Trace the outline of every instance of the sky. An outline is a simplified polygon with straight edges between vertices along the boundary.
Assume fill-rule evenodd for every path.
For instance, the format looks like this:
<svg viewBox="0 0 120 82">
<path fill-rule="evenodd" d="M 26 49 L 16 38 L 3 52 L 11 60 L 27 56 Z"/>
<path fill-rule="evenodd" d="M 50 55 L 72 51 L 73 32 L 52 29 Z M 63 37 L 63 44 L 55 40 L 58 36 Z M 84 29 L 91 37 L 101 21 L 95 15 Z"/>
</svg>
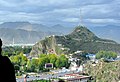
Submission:
<svg viewBox="0 0 120 82">
<path fill-rule="evenodd" d="M 88 26 L 110 25 L 119 25 L 120 21 L 120 0 L 0 0 L 0 23 L 7 22 L 24 21 L 28 21 L 32 23 L 37 23 L 41 24 L 50 25 L 60 24 L 68 26 L 74 26 L 80 24 L 80 23 Z M 80 22 L 81 21 L 83 22 Z"/>
<path fill-rule="evenodd" d="M 0 24 L 4 22 L 20 22 L 18 21 L 24 22 L 22 21 L 26 22 L 42 24 L 49 26 L 54 26 L 52 25 L 60 24 L 64 26 L 73 27 L 74 27 L 81 24 L 91 29 L 91 27 L 95 27 L 96 28 L 102 26 L 119 26 L 114 30 L 113 29 L 107 29 L 107 31 L 102 29 L 103 30 L 101 33 L 101 30 L 92 28 L 92 31 L 97 35 L 102 38 L 111 39 L 116 41 L 120 43 L 119 32 L 120 32 L 120 28 L 117 28 L 120 27 L 120 0 L 0 0 Z M 108 27 L 104 27 L 106 28 Z"/>
</svg>

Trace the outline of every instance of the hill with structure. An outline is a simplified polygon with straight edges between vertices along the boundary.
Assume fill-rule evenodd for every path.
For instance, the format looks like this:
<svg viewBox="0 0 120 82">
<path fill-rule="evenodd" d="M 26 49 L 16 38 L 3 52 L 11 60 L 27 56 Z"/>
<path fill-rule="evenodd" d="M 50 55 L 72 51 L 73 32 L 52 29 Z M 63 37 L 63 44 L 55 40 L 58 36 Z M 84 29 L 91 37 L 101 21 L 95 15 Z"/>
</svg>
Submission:
<svg viewBox="0 0 120 82">
<path fill-rule="evenodd" d="M 51 36 L 47 37 L 43 40 L 42 40 L 34 45 L 31 52 L 31 55 L 36 55 L 46 53 L 46 54 L 48 53 L 52 53 L 50 52 L 57 54 L 65 53 L 69 54 L 67 53 L 72 53 L 76 51 L 82 51 L 90 53 L 96 53 L 101 50 L 112 51 L 116 52 L 120 52 L 120 44 L 116 43 L 115 41 L 104 39 L 102 39 L 98 37 L 88 29 L 86 27 L 82 26 L 77 26 L 73 31 L 73 32 L 67 35 L 61 36 Z"/>
</svg>

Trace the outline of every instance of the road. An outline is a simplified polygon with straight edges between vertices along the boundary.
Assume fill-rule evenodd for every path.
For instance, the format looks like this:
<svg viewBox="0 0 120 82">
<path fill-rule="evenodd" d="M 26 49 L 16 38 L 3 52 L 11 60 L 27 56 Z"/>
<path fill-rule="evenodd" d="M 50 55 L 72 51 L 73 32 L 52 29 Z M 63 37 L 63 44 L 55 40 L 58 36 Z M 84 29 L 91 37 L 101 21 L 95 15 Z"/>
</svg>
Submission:
<svg viewBox="0 0 120 82">
<path fill-rule="evenodd" d="M 65 74 L 74 73 L 72 72 L 63 72 L 65 73 L 61 72 L 63 73 L 50 74 L 38 74 L 39 77 L 33 76 L 29 76 L 29 78 L 27 78 L 27 81 L 38 80 L 44 79 L 57 78 L 60 76 L 64 76 Z M 17 82 L 24 82 L 24 77 L 17 79 Z"/>
</svg>

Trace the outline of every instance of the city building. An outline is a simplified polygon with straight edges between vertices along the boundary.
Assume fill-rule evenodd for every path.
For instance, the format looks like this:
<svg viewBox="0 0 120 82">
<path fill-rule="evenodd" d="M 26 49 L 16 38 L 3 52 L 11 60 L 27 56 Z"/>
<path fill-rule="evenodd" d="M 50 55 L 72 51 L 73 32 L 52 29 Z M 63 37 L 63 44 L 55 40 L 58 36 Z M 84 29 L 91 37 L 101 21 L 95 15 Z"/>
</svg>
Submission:
<svg viewBox="0 0 120 82">
<path fill-rule="evenodd" d="M 65 80 L 67 82 L 88 82 L 89 81 L 91 77 L 90 76 L 82 75 L 81 75 L 77 73 L 73 74 L 66 74 L 62 77 L 58 77 L 61 79 Z"/>
</svg>

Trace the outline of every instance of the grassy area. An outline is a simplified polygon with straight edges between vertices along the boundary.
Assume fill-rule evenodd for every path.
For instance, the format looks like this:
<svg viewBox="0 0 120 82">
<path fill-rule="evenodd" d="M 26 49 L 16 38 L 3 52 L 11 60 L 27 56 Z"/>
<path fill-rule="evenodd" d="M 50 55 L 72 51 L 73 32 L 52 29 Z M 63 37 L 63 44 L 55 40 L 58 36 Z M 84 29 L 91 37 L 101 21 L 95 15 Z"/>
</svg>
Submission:
<svg viewBox="0 0 120 82">
<path fill-rule="evenodd" d="M 97 66 L 93 66 L 91 63 L 87 64 L 85 68 L 86 68 L 85 71 L 86 73 L 94 77 L 94 81 L 97 82 L 119 82 L 120 80 L 120 61 L 110 62 L 109 63 L 105 62 L 102 60 L 97 64 L 95 65 Z"/>
</svg>

